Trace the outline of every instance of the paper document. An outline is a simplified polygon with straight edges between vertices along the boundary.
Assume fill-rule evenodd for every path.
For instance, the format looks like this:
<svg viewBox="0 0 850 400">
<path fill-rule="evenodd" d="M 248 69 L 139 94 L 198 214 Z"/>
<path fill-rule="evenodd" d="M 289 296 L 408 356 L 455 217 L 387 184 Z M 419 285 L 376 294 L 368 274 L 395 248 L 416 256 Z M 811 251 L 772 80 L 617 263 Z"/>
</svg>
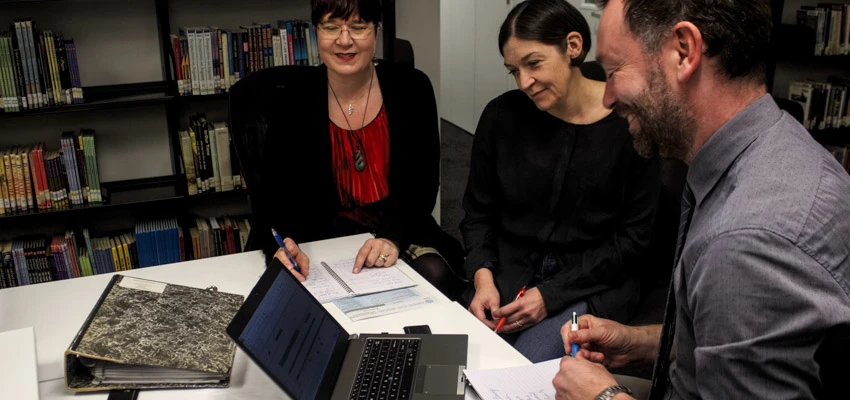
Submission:
<svg viewBox="0 0 850 400">
<path fill-rule="evenodd" d="M 352 273 L 355 259 L 351 258 L 324 262 L 310 266 L 309 274 L 304 285 L 320 303 L 325 303 L 339 299 L 415 286 L 414 282 L 396 267 L 376 268 L 363 268 L 359 274 Z"/>
<path fill-rule="evenodd" d="M 334 304 L 349 317 L 352 321 L 356 321 L 405 311 L 417 308 L 434 303 L 434 299 L 428 295 L 416 288 L 403 288 L 384 292 L 350 298 L 342 299 L 334 301 Z"/>
<path fill-rule="evenodd" d="M 559 370 L 560 358 L 526 366 L 508 368 L 484 370 L 465 370 L 464 373 L 469 384 L 482 400 L 555 400 L 555 390 L 551 382 Z"/>
<path fill-rule="evenodd" d="M 4 398 L 20 400 L 39 400 L 39 393 L 37 371 L 35 339 L 33 329 L 29 327 L 0 333 L 0 353 L 4 359 L 0 366 L 0 386 Z"/>
</svg>

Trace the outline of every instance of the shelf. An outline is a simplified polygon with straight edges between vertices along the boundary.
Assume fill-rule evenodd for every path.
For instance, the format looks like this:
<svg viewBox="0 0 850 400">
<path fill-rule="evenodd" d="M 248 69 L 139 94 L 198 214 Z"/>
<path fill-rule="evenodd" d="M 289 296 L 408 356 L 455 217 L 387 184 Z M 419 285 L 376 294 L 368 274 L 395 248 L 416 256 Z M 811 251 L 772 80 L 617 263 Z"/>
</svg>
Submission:
<svg viewBox="0 0 850 400">
<path fill-rule="evenodd" d="M 109 203 L 81 206 L 77 206 L 64 209 L 56 209 L 20 214 L 0 216 L 0 225 L 4 222 L 20 221 L 25 219 L 29 222 L 34 219 L 45 218 L 61 218 L 78 217 L 97 212 L 108 210 L 115 210 L 119 211 L 144 208 L 171 209 L 187 204 L 194 205 L 212 200 L 229 201 L 236 199 L 247 199 L 248 191 L 243 189 L 221 192 L 213 192 L 190 196 L 180 193 L 179 181 L 184 179 L 181 175 L 169 176 L 122 181 L 101 183 L 104 200 Z"/>
<path fill-rule="evenodd" d="M 195 195 L 187 196 L 187 199 L 192 200 L 199 200 L 215 198 L 239 198 L 248 196 L 248 191 L 244 189 L 237 189 L 239 190 L 234 190 L 219 192 L 209 192 Z"/>
<path fill-rule="evenodd" d="M 815 130 L 811 131 L 813 138 L 820 143 L 826 145 L 836 145 L 841 146 L 850 144 L 850 128 L 837 128 L 821 130 Z"/>
<path fill-rule="evenodd" d="M 181 102 L 198 102 L 207 101 L 226 100 L 229 96 L 229 92 L 223 92 L 223 93 L 204 95 L 176 96 L 176 99 Z"/>
<path fill-rule="evenodd" d="M 105 204 L 97 204 L 82 206 L 75 206 L 64 209 L 51 209 L 28 213 L 0 216 L 0 222 L 27 220 L 42 218 L 67 217 L 72 216 L 76 217 L 91 213 L 106 210 L 120 210 L 134 208 L 141 206 L 167 207 L 169 203 L 175 203 L 181 201 L 185 196 L 179 193 L 177 182 L 178 176 L 161 177 L 112 182 L 105 182 L 101 184 Z"/>
<path fill-rule="evenodd" d="M 815 56 L 816 34 L 810 27 L 799 25 L 784 24 L 777 27 L 772 45 L 772 51 L 777 61 L 816 66 L 841 68 L 850 67 L 850 55 L 819 56 Z"/>
<path fill-rule="evenodd" d="M 174 97 L 166 94 L 167 82 L 149 82 L 143 83 L 100 86 L 83 88 L 85 102 L 80 104 L 73 104 L 51 107 L 32 109 L 16 112 L 0 112 L 0 118 L 14 118 L 37 115 L 55 114 L 107 109 L 124 108 L 162 104 L 172 101 Z"/>
</svg>

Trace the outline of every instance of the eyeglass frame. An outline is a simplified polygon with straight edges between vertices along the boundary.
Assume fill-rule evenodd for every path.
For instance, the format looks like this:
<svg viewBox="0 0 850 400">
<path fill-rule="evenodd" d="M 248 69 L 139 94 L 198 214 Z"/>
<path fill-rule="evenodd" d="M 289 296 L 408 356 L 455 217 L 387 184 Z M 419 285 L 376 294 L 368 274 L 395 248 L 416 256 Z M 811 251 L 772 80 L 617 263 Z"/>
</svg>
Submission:
<svg viewBox="0 0 850 400">
<path fill-rule="evenodd" d="M 364 36 L 357 38 L 353 35 L 352 36 L 351 26 L 344 24 L 333 24 L 329 22 L 323 22 L 325 23 L 320 23 L 316 26 L 317 38 L 324 40 L 336 40 L 341 36 L 344 31 L 348 31 L 349 37 L 353 40 L 364 40 L 368 38 L 367 33 L 364 33 Z M 326 25 L 337 26 L 339 30 L 335 37 L 318 37 L 324 35 L 328 35 L 328 31 L 326 29 Z M 371 32 L 373 27 L 376 34 L 381 25 L 372 22 L 367 22 L 362 24 L 368 26 L 363 32 Z"/>
</svg>

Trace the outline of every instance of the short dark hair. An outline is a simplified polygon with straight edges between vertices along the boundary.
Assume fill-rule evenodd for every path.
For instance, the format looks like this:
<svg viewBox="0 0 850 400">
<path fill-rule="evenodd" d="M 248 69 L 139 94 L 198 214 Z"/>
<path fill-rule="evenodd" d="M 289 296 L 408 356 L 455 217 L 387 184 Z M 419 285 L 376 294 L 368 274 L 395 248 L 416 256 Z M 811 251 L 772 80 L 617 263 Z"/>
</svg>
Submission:
<svg viewBox="0 0 850 400">
<path fill-rule="evenodd" d="M 355 14 L 359 15 L 361 20 L 368 23 L 380 24 L 382 20 L 382 6 L 380 0 L 311 0 L 311 17 L 313 25 L 318 25 L 326 14 L 330 14 L 330 18 L 337 18 L 346 19 Z"/>
<path fill-rule="evenodd" d="M 571 65 L 580 65 L 584 60 L 591 46 L 590 30 L 587 22 L 580 12 L 565 0 L 527 0 L 515 6 L 510 12 L 501 27 L 498 38 L 499 50 L 502 55 L 505 44 L 512 37 L 527 40 L 532 40 L 547 44 L 556 46 L 564 53 L 567 49 L 567 35 L 572 32 L 576 32 L 580 34 L 583 40 L 581 55 L 572 60 Z"/>
<path fill-rule="evenodd" d="M 765 83 L 766 78 L 766 67 L 770 54 L 770 40 L 773 24 L 769 0 L 623 0 L 624 4 L 625 21 L 629 29 L 637 38 L 642 47 L 649 53 L 657 52 L 673 26 L 680 21 L 690 21 L 700 30 L 705 46 L 705 56 L 710 57 L 719 56 L 722 75 L 730 79 L 741 78 Z M 598 0 L 598 4 L 603 8 L 608 5 L 608 0 Z"/>
</svg>

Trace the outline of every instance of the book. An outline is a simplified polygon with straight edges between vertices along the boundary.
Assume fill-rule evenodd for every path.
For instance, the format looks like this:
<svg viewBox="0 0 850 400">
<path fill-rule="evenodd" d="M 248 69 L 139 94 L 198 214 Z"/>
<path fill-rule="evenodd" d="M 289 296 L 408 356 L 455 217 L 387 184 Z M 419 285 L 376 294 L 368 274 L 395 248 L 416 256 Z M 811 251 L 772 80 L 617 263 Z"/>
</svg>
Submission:
<svg viewBox="0 0 850 400">
<path fill-rule="evenodd" d="M 113 276 L 86 320 L 65 352 L 65 386 L 73 392 L 101 391 L 114 389 L 228 387 L 236 348 L 224 330 L 244 300 L 244 296 L 220 292 L 215 288 L 201 289 L 120 275 Z"/>
<path fill-rule="evenodd" d="M 304 285 L 321 304 L 344 298 L 410 287 L 417 285 L 400 270 L 396 267 L 378 268 L 363 268 L 357 275 L 352 272 L 355 260 L 353 258 L 324 262 L 310 266 L 309 274 Z"/>
</svg>

